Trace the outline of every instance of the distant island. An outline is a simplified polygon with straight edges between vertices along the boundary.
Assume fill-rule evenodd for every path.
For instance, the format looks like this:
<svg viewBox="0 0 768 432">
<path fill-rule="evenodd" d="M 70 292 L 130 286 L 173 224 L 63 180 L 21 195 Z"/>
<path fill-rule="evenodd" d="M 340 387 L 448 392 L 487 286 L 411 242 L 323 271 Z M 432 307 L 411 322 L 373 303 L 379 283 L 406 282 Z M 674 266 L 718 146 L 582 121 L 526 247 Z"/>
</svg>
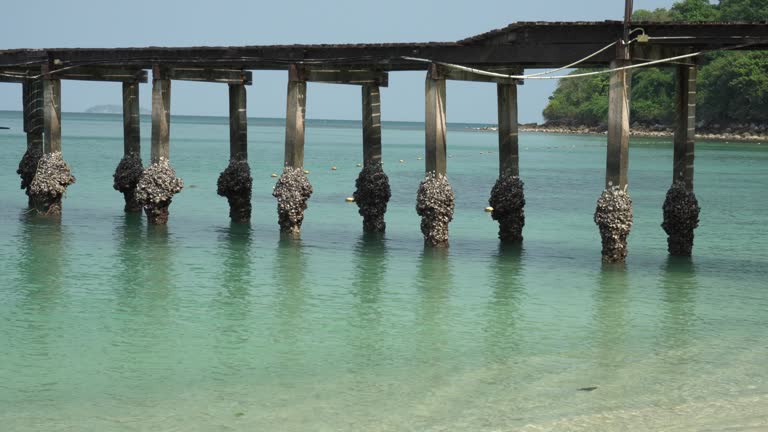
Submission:
<svg viewBox="0 0 768 432">
<path fill-rule="evenodd" d="M 122 114 L 122 105 L 106 104 L 102 105 L 96 105 L 92 106 L 85 110 L 85 113 L 112 114 Z M 149 115 L 152 111 L 145 109 L 140 109 L 140 113 Z"/>
</svg>

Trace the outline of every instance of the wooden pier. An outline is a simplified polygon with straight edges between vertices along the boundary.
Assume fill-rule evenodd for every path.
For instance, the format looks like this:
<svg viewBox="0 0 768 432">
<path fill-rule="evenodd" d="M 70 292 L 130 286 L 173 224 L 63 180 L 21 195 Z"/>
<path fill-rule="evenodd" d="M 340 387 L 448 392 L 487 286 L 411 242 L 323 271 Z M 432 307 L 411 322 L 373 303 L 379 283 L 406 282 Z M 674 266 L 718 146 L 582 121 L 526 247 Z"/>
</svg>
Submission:
<svg viewBox="0 0 768 432">
<path fill-rule="evenodd" d="M 281 232 L 297 238 L 312 189 L 303 171 L 307 81 L 361 86 L 363 116 L 362 151 L 364 163 L 355 192 L 365 231 L 384 231 L 384 214 L 390 194 L 388 179 L 381 165 L 381 87 L 387 87 L 389 72 L 425 70 L 425 179 L 418 192 L 417 203 L 426 245 L 447 246 L 454 199 L 447 176 L 446 81 L 465 80 L 488 82 L 497 85 L 499 137 L 499 178 L 491 193 L 492 217 L 499 222 L 500 241 L 522 241 L 525 202 L 519 166 L 517 87 L 525 81 L 525 69 L 560 67 L 588 57 L 579 65 L 611 68 L 606 163 L 606 183 L 594 216 L 602 237 L 605 262 L 623 262 L 627 254 L 626 243 L 633 221 L 628 185 L 628 158 L 631 69 L 649 61 L 675 59 L 658 65 L 677 69 L 677 119 L 675 128 L 672 184 L 664 204 L 664 223 L 670 254 L 690 256 L 699 210 L 693 190 L 696 68 L 696 53 L 709 50 L 768 50 L 768 26 L 764 23 L 676 23 L 630 22 L 631 1 L 624 21 L 586 22 L 523 22 L 454 42 L 422 43 L 161 48 L 15 49 L 0 51 L 0 82 L 21 83 L 27 148 L 18 169 L 31 206 L 46 214 L 59 214 L 64 190 L 75 181 L 62 157 L 61 124 L 61 80 L 115 81 L 123 84 L 124 156 L 115 172 L 115 188 L 125 195 L 125 211 L 145 211 L 151 224 L 166 224 L 173 195 L 181 191 L 184 186 L 171 167 L 170 104 L 172 81 L 181 80 L 227 83 L 230 105 L 230 135 L 229 164 L 218 179 L 218 193 L 229 200 L 231 220 L 244 223 L 250 219 L 251 179 L 248 163 L 246 87 L 252 83 L 251 70 L 285 70 L 288 75 L 284 171 L 275 189 Z M 150 166 L 144 167 L 140 158 L 138 85 L 146 83 L 152 70 L 152 122 Z"/>
</svg>

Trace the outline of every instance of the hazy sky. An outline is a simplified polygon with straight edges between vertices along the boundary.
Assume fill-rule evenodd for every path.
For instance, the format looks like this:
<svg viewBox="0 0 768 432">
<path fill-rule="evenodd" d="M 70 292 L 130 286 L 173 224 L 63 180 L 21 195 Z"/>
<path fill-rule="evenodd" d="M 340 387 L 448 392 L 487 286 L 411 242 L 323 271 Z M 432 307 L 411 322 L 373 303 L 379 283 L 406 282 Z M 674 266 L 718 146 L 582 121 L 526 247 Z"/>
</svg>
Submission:
<svg viewBox="0 0 768 432">
<path fill-rule="evenodd" d="M 411 0 L 368 1 L 360 0 L 206 1 L 134 0 L 128 3 L 105 0 L 44 0 L 32 3 L 19 1 L 7 2 L 0 13 L 0 49 L 59 47 L 117 47 L 382 42 L 454 41 L 517 21 L 565 21 L 622 19 L 625 0 L 499 0 L 477 1 Z M 496 123 L 495 85 L 486 83 L 449 82 L 447 98 L 448 122 Z M 382 90 L 382 115 L 384 120 L 423 121 L 424 72 L 391 72 L 389 87 Z M 360 119 L 360 89 L 354 86 L 309 83 L 307 99 L 308 118 Z M 172 114 L 226 115 L 228 106 L 226 85 L 174 81 L 172 85 Z M 254 71 L 254 84 L 248 88 L 248 115 L 254 117 L 284 117 L 287 71 Z M 64 111 L 82 111 L 95 104 L 121 104 L 120 83 L 63 81 L 62 106 Z M 528 81 L 519 90 L 520 122 L 539 121 L 548 97 L 556 85 L 554 81 L 538 82 Z M 20 110 L 21 85 L 0 83 L 0 110 Z M 670 6 L 674 0 L 634 0 L 635 10 Z M 141 85 L 141 107 L 150 108 L 151 85 Z"/>
</svg>

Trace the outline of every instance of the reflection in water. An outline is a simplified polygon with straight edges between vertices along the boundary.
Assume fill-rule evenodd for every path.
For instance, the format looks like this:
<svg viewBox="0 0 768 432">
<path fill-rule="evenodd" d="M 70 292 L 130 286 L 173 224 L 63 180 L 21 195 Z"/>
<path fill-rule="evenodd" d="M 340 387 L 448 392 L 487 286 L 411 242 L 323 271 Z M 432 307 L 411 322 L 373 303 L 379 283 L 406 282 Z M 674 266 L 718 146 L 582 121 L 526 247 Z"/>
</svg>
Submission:
<svg viewBox="0 0 768 432">
<path fill-rule="evenodd" d="M 305 259 L 302 241 L 298 239 L 280 238 L 275 251 L 275 257 L 273 265 L 276 289 L 275 294 L 276 331 L 273 337 L 277 362 L 271 367 L 276 374 L 285 374 L 290 377 L 291 372 L 299 368 L 306 361 L 301 341 L 302 336 L 311 329 L 305 329 L 302 320 L 308 293 L 305 284 Z"/>
<path fill-rule="evenodd" d="M 15 382 L 15 387 L 9 393 L 17 392 L 20 399 L 27 402 L 55 400 L 62 389 L 57 376 L 64 373 L 60 352 L 66 348 L 57 336 L 60 325 L 57 321 L 57 306 L 64 302 L 66 247 L 60 219 L 39 216 L 25 212 L 21 216 L 21 233 L 16 242 L 18 246 L 19 301 L 9 320 L 3 323 L 3 332 L 13 336 L 7 338 L 0 350 L 9 354 L 2 356 L 6 359 L 0 367 L 0 383 Z M 14 373 L 13 377 L 4 376 L 5 373 Z M 27 368 L 30 364 L 37 366 L 33 369 Z"/>
<path fill-rule="evenodd" d="M 382 328 L 383 315 L 380 300 L 387 268 L 387 252 L 385 240 L 380 235 L 363 233 L 354 248 L 355 256 L 355 275 L 352 287 L 354 299 L 354 315 L 350 316 L 350 326 L 353 339 L 351 343 L 354 351 L 352 358 L 356 363 L 353 367 L 357 371 L 364 372 L 381 364 L 387 352 L 383 349 L 382 342 L 387 338 L 386 333 Z"/>
<path fill-rule="evenodd" d="M 141 288 L 147 285 L 146 276 L 143 265 L 144 243 L 143 235 L 144 229 L 142 222 L 142 213 L 125 213 L 120 220 L 115 221 L 113 232 L 113 237 L 117 247 L 117 259 L 119 263 L 119 268 L 114 275 L 116 279 L 113 284 L 114 289 L 118 290 L 117 299 L 119 307 L 131 309 L 131 303 L 136 300 L 137 293 Z"/>
<path fill-rule="evenodd" d="M 449 341 L 447 330 L 449 324 L 446 310 L 450 299 L 450 294 L 453 289 L 453 278 L 448 248 L 441 248 L 425 247 L 420 258 L 417 279 L 417 288 L 421 298 L 416 312 L 417 314 L 415 325 L 418 345 L 416 350 L 418 358 L 422 366 L 430 364 L 438 364 L 443 363 L 444 358 L 450 356 Z"/>
<path fill-rule="evenodd" d="M 670 354 L 670 358 L 666 359 L 669 363 L 689 363 L 691 354 L 686 354 L 693 338 L 692 334 L 695 324 L 695 291 L 697 284 L 695 266 L 690 257 L 678 257 L 668 256 L 660 282 L 660 286 L 663 292 L 662 300 L 664 309 L 661 321 L 662 328 L 661 333 L 661 343 L 663 351 Z"/>
<path fill-rule="evenodd" d="M 492 296 L 488 303 L 488 320 L 484 329 L 488 362 L 503 363 L 510 361 L 520 345 L 520 335 L 516 328 L 520 313 L 519 309 L 523 290 L 523 285 L 520 279 L 521 263 L 521 258 L 524 253 L 520 243 L 511 244 L 499 243 L 498 253 L 492 258 L 491 265 L 492 285 L 493 291 Z"/>
<path fill-rule="evenodd" d="M 598 287 L 595 293 L 595 308 L 593 314 L 596 342 L 597 360 L 605 370 L 615 370 L 618 365 L 622 364 L 626 350 L 629 319 L 628 314 L 629 305 L 628 296 L 628 275 L 625 263 L 608 264 L 603 263 L 598 280 Z"/>
</svg>

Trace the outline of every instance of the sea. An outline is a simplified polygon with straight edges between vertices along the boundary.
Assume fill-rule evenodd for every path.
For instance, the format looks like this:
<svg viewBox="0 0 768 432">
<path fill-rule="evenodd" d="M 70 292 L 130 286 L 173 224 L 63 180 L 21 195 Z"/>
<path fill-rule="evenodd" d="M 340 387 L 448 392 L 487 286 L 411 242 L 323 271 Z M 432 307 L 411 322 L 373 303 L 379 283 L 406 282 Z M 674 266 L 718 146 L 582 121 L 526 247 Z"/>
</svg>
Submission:
<svg viewBox="0 0 768 432">
<path fill-rule="evenodd" d="M 602 265 L 600 238 L 592 217 L 604 184 L 606 137 L 528 133 L 520 135 L 520 169 L 526 196 L 524 240 L 520 245 L 500 245 L 497 225 L 484 210 L 498 171 L 497 134 L 470 130 L 480 125 L 448 125 L 448 177 L 457 197 L 448 250 L 425 248 L 415 207 L 416 192 L 424 173 L 424 130 L 421 123 L 383 122 L 383 160 L 392 188 L 384 236 L 365 236 L 356 205 L 344 200 L 353 194 L 362 156 L 360 121 L 307 121 L 305 165 L 314 188 L 299 240 L 281 240 L 272 190 L 283 163 L 284 120 L 249 118 L 248 136 L 253 182 L 253 217 L 250 224 L 231 224 L 226 199 L 216 195 L 216 179 L 228 162 L 228 118 L 174 116 L 171 125 L 171 163 L 186 186 L 172 201 L 168 226 L 148 226 L 143 216 L 123 213 L 123 196 L 112 188 L 112 174 L 123 153 L 121 115 L 63 114 L 63 154 L 78 181 L 67 190 L 60 220 L 31 214 L 16 169 L 25 149 L 21 112 L 0 111 L 0 140 L 0 431 L 644 431 L 766 431 L 768 420 L 768 143 L 697 142 L 695 189 L 702 210 L 692 258 L 668 257 L 661 208 L 672 177 L 672 139 L 631 138 L 629 178 L 634 217 L 626 265 Z M 142 116 L 143 157 L 149 159 L 150 120 Z"/>
</svg>

